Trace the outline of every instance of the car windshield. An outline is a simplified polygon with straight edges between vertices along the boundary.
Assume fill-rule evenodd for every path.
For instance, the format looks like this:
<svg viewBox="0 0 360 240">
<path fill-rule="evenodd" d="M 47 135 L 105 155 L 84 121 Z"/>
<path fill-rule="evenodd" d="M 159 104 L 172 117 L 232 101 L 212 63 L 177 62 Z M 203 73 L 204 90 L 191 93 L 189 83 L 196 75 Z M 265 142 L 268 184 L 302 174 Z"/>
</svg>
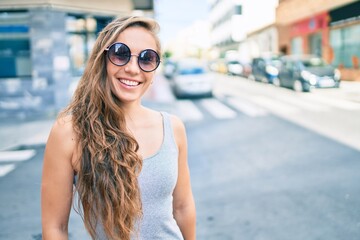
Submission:
<svg viewBox="0 0 360 240">
<path fill-rule="evenodd" d="M 272 59 L 271 61 L 271 65 L 276 66 L 274 67 L 280 68 L 282 63 L 281 60 L 277 59 Z"/>
<path fill-rule="evenodd" d="M 189 61 L 180 62 L 178 65 L 178 71 L 180 75 L 198 74 L 202 74 L 206 72 L 206 70 L 204 66 L 200 64 L 196 61 L 191 61 L 187 60 Z"/>
<path fill-rule="evenodd" d="M 179 70 L 179 72 L 181 75 L 194 74 L 201 74 L 205 72 L 204 68 L 200 67 L 191 67 L 187 68 L 184 68 Z"/>
<path fill-rule="evenodd" d="M 311 58 L 309 59 L 303 60 L 301 61 L 304 66 L 307 67 L 323 67 L 328 65 L 320 58 Z"/>
<path fill-rule="evenodd" d="M 277 57 L 274 57 L 266 59 L 267 64 L 274 66 L 278 68 L 281 67 L 281 63 L 282 64 L 280 59 Z"/>
</svg>

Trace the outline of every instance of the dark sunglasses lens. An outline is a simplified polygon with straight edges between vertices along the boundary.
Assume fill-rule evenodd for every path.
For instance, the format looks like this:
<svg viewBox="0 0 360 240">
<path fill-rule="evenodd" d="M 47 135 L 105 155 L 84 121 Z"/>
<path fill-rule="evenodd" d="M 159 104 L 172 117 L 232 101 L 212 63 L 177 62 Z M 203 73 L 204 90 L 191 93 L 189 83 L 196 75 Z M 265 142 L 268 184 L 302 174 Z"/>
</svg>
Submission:
<svg viewBox="0 0 360 240">
<path fill-rule="evenodd" d="M 119 43 L 114 43 L 110 48 L 108 52 L 108 57 L 111 62 L 116 65 L 121 66 L 122 66 L 128 63 L 130 59 L 131 55 L 130 50 L 125 44 Z"/>
<path fill-rule="evenodd" d="M 140 68 L 144 71 L 151 72 L 149 71 L 154 71 L 158 66 L 160 62 L 160 60 L 159 56 L 155 51 L 151 50 L 145 50 L 140 53 L 138 61 L 139 63 Z"/>
</svg>

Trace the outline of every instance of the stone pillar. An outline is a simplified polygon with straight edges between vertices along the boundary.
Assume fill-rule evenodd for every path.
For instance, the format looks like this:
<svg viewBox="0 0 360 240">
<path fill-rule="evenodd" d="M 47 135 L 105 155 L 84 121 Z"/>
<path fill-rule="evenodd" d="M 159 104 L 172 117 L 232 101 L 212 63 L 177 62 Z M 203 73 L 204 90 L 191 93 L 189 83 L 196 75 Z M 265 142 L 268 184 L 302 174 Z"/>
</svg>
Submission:
<svg viewBox="0 0 360 240">
<path fill-rule="evenodd" d="M 43 107 L 52 109 L 59 112 L 69 101 L 68 87 L 71 81 L 70 63 L 66 35 L 66 12 L 62 12 L 47 8 L 29 9 L 30 17 L 30 35 L 32 66 L 33 88 L 43 89 Z"/>
</svg>

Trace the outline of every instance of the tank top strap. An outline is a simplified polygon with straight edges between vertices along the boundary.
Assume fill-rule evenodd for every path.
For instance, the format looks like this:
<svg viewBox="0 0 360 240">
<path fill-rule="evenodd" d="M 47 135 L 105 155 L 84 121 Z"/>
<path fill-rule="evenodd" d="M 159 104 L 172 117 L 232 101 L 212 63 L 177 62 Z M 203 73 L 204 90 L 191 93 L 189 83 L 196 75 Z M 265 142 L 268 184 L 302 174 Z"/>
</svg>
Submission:
<svg viewBox="0 0 360 240">
<path fill-rule="evenodd" d="M 167 147 L 176 147 L 176 145 L 173 130 L 172 126 L 171 121 L 170 115 L 166 112 L 164 112 L 162 111 L 161 113 L 163 117 L 163 122 L 164 136 L 164 140 L 163 140 L 165 145 L 167 145 Z"/>
</svg>

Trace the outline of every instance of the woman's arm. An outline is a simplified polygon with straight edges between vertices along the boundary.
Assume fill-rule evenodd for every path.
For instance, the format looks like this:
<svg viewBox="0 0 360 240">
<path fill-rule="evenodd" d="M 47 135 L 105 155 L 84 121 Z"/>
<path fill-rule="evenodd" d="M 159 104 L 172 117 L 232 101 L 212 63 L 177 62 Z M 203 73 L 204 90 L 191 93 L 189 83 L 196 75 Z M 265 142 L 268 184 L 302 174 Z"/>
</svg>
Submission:
<svg viewBox="0 0 360 240">
<path fill-rule="evenodd" d="M 196 214 L 195 205 L 191 188 L 190 175 L 187 159 L 187 140 L 185 128 L 183 123 L 177 117 L 172 117 L 172 121 L 174 128 L 175 138 L 178 145 L 179 151 L 179 158 L 178 162 L 179 166 L 177 183 L 173 195 L 173 209 L 174 217 L 180 229 L 185 240 L 196 240 Z"/>
<path fill-rule="evenodd" d="M 61 118 L 56 121 L 50 133 L 45 150 L 43 168 L 41 190 L 42 231 L 42 235 L 44 240 L 68 239 L 68 222 L 72 203 L 74 170 L 72 166 L 72 159 L 75 143 L 71 120 L 70 116 L 69 117 Z"/>
</svg>

